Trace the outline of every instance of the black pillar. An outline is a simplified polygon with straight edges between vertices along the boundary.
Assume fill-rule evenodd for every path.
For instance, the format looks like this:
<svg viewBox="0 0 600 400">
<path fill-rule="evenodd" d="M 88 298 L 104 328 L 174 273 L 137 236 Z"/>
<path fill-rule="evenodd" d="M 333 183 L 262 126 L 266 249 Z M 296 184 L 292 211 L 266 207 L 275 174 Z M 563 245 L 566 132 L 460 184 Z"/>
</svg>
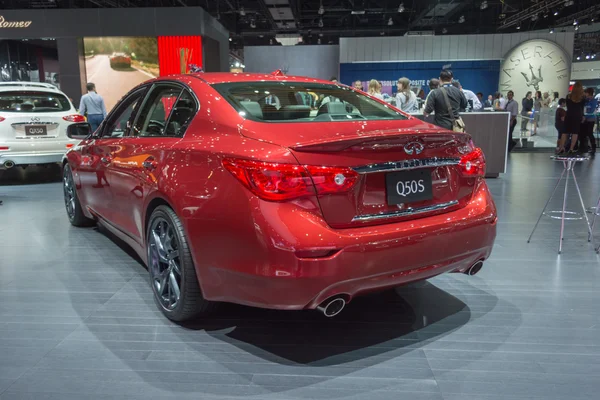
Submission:
<svg viewBox="0 0 600 400">
<path fill-rule="evenodd" d="M 60 87 L 72 100 L 76 108 L 79 106 L 80 99 L 85 88 L 86 71 L 85 66 L 85 57 L 83 45 L 83 39 L 73 37 L 69 38 L 57 38 L 58 59 L 60 68 Z"/>
</svg>

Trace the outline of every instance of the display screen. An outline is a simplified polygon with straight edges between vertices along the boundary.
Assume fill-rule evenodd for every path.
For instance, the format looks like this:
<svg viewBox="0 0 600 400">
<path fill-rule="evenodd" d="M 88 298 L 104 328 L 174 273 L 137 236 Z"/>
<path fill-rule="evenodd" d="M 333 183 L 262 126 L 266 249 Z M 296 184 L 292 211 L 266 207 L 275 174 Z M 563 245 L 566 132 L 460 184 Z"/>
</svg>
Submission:
<svg viewBox="0 0 600 400">
<path fill-rule="evenodd" d="M 121 98 L 125 94 L 136 86 L 148 80 L 159 76 L 158 46 L 156 37 L 86 37 L 84 41 L 86 73 L 86 81 L 94 83 L 97 91 L 104 99 L 108 112 L 112 109 Z"/>
</svg>

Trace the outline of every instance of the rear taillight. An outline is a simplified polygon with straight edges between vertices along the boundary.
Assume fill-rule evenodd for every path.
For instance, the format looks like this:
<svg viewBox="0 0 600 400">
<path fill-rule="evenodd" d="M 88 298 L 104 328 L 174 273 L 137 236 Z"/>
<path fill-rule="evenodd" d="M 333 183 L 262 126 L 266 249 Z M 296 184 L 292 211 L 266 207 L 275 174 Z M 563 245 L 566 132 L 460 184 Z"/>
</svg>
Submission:
<svg viewBox="0 0 600 400">
<path fill-rule="evenodd" d="M 4 121 L 5 119 L 5 118 L 0 116 L 0 122 Z"/>
<path fill-rule="evenodd" d="M 248 160 L 232 159 L 224 159 L 222 165 L 253 193 L 264 200 L 277 201 L 283 201 L 316 194 L 324 194 L 348 191 L 355 183 L 358 178 L 358 174 L 349 168 L 314 166 L 307 166 L 261 162 Z"/>
<path fill-rule="evenodd" d="M 85 117 L 81 115 L 77 114 L 72 115 L 64 116 L 63 118 L 65 121 L 78 123 L 81 122 L 85 122 Z"/>
<path fill-rule="evenodd" d="M 459 165 L 461 172 L 464 176 L 475 177 L 484 177 L 486 170 L 486 163 L 484 155 L 480 148 L 475 148 L 473 151 L 466 155 L 461 158 Z"/>
</svg>

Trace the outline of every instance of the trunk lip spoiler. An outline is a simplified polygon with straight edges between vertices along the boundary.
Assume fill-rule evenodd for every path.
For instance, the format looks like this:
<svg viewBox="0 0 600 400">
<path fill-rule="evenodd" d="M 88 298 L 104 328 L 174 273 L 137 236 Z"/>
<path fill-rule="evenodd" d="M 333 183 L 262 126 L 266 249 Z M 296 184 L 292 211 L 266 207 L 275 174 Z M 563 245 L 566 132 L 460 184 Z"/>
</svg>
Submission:
<svg viewBox="0 0 600 400">
<path fill-rule="evenodd" d="M 352 167 L 354 171 L 360 174 L 364 174 L 382 172 L 391 172 L 409 170 L 423 168 L 448 166 L 457 165 L 460 163 L 460 158 L 442 158 L 435 157 L 431 158 L 415 159 L 395 161 Z"/>
</svg>

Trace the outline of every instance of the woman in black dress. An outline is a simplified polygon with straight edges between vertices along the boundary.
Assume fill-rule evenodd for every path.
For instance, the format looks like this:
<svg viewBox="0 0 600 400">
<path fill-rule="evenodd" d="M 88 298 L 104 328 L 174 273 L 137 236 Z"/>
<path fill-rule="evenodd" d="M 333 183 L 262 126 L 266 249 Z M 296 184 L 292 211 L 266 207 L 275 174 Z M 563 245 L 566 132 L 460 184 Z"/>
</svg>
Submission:
<svg viewBox="0 0 600 400">
<path fill-rule="evenodd" d="M 584 116 L 584 107 L 585 103 L 584 98 L 584 90 L 581 82 L 576 82 L 572 90 L 570 97 L 567 98 L 566 103 L 567 107 L 564 124 L 564 132 L 561 137 L 558 153 L 560 154 L 565 152 L 565 144 L 569 135 L 572 135 L 570 148 L 568 154 L 576 154 L 574 149 L 577 142 L 580 131 L 581 124 Z"/>
</svg>

